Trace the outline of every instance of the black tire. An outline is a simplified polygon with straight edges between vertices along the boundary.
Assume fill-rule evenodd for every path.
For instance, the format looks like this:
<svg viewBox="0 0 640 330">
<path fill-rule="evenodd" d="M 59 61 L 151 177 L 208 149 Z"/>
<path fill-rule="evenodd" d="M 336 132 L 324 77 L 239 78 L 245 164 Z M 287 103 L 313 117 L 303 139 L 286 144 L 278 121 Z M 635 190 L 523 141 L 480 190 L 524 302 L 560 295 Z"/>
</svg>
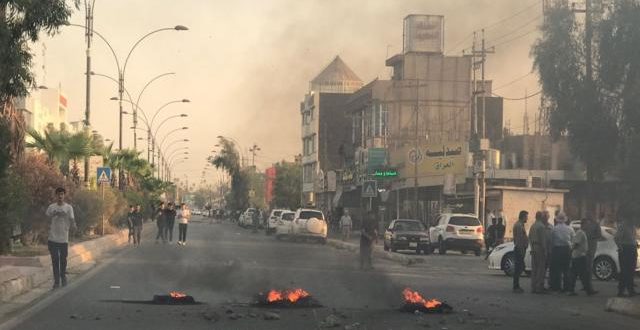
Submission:
<svg viewBox="0 0 640 330">
<path fill-rule="evenodd" d="M 423 248 L 423 252 L 425 255 L 429 255 L 434 252 L 433 251 L 433 250 L 431 246 L 428 247 L 424 249 Z"/>
<path fill-rule="evenodd" d="M 319 241 L 320 244 L 325 245 L 327 243 L 327 239 L 325 238 L 321 238 Z"/>
<path fill-rule="evenodd" d="M 416 249 L 415 253 L 417 254 L 415 255 L 420 255 L 421 254 L 421 250 L 420 249 Z"/>
<path fill-rule="evenodd" d="M 606 256 L 599 256 L 594 260 L 592 270 L 593 275 L 598 279 L 602 281 L 608 281 L 615 278 L 617 274 L 617 268 L 615 262 L 610 257 Z"/>
<path fill-rule="evenodd" d="M 501 263 L 501 268 L 505 274 L 506 275 L 512 278 L 515 271 L 515 257 L 513 252 L 509 252 L 503 256 Z"/>
<path fill-rule="evenodd" d="M 460 251 L 462 255 L 463 253 L 463 255 L 466 254 L 467 254 L 467 250 L 464 250 L 464 249 Z"/>
<path fill-rule="evenodd" d="M 383 247 L 384 251 L 389 251 L 389 247 L 385 244 L 383 244 Z"/>
<path fill-rule="evenodd" d="M 480 249 L 476 249 L 474 252 L 475 256 L 481 256 L 481 251 Z"/>
<path fill-rule="evenodd" d="M 440 256 L 441 255 L 445 255 L 447 251 L 445 241 L 440 237 L 438 241 L 439 243 L 438 248 Z"/>
</svg>

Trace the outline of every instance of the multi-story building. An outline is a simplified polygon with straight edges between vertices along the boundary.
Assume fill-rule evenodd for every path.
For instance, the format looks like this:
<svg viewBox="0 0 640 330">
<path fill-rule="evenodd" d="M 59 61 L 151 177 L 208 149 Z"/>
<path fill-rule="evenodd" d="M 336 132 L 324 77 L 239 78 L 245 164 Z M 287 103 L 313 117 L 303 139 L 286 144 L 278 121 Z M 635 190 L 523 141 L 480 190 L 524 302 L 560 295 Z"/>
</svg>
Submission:
<svg viewBox="0 0 640 330">
<path fill-rule="evenodd" d="M 331 209 L 330 203 L 335 192 L 335 170 L 343 167 L 344 157 L 344 151 L 351 137 L 351 123 L 345 115 L 344 105 L 352 93 L 360 88 L 363 84 L 360 78 L 344 63 L 340 57 L 336 56 L 332 62 L 318 75 L 310 83 L 309 90 L 300 106 L 302 133 L 303 198 L 304 204 L 311 204 L 320 208 Z"/>
<path fill-rule="evenodd" d="M 16 106 L 23 114 L 27 127 L 36 131 L 42 134 L 48 129 L 64 130 L 68 130 L 67 111 L 67 99 L 59 88 L 41 88 L 31 92 L 27 97 L 18 98 L 16 102 Z"/>
</svg>

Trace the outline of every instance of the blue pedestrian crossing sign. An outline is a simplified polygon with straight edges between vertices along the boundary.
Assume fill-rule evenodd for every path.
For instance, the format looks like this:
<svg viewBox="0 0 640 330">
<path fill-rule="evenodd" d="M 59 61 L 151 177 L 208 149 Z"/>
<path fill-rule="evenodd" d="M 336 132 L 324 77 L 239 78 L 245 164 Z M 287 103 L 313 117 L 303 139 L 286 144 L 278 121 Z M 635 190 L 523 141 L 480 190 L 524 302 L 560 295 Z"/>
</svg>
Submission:
<svg viewBox="0 0 640 330">
<path fill-rule="evenodd" d="M 109 184 L 111 181 L 111 174 L 112 176 L 111 168 L 107 167 L 98 167 L 97 170 L 97 182 L 100 183 L 104 183 Z"/>
<path fill-rule="evenodd" d="M 361 197 L 364 198 L 375 198 L 377 195 L 377 181 L 373 180 L 367 180 L 369 181 L 364 181 L 362 186 Z"/>
</svg>

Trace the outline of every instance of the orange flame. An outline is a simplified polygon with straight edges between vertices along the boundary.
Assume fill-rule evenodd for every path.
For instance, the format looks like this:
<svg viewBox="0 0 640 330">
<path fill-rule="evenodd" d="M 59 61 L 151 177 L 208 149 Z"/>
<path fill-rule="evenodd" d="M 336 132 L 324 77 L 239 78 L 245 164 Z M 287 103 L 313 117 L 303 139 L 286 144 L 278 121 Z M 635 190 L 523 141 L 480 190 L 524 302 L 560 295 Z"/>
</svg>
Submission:
<svg viewBox="0 0 640 330">
<path fill-rule="evenodd" d="M 403 295 L 406 303 L 418 304 L 422 305 L 428 309 L 436 308 L 442 304 L 441 302 L 435 299 L 427 300 L 422 297 L 419 293 L 408 288 L 403 289 Z"/>
<path fill-rule="evenodd" d="M 270 303 L 275 302 L 279 302 L 287 300 L 292 303 L 294 303 L 303 298 L 310 296 L 310 294 L 301 288 L 289 290 L 280 291 L 276 290 L 269 290 L 267 297 L 267 301 Z"/>
<path fill-rule="evenodd" d="M 178 299 L 187 297 L 187 295 L 181 292 L 175 291 L 171 291 L 169 294 L 171 298 Z"/>
</svg>

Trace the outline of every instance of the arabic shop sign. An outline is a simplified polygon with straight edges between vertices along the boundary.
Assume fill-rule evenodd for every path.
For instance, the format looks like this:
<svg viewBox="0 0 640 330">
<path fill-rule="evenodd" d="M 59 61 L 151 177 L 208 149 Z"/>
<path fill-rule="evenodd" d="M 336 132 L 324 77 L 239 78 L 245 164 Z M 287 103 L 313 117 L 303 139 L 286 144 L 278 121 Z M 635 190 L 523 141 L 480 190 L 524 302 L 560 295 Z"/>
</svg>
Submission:
<svg viewBox="0 0 640 330">
<path fill-rule="evenodd" d="M 374 177 L 380 178 L 384 178 L 397 177 L 398 175 L 398 171 L 394 169 L 383 169 L 379 170 L 375 170 L 374 173 Z"/>
<path fill-rule="evenodd" d="M 413 148 L 406 148 L 392 154 L 392 164 L 402 166 L 398 174 L 402 177 L 413 177 L 413 168 L 417 163 L 419 176 L 441 176 L 447 174 L 465 174 L 466 168 L 466 159 L 468 152 L 468 148 L 466 143 L 442 143 L 438 144 L 430 144 L 424 145 L 417 149 Z"/>
</svg>

